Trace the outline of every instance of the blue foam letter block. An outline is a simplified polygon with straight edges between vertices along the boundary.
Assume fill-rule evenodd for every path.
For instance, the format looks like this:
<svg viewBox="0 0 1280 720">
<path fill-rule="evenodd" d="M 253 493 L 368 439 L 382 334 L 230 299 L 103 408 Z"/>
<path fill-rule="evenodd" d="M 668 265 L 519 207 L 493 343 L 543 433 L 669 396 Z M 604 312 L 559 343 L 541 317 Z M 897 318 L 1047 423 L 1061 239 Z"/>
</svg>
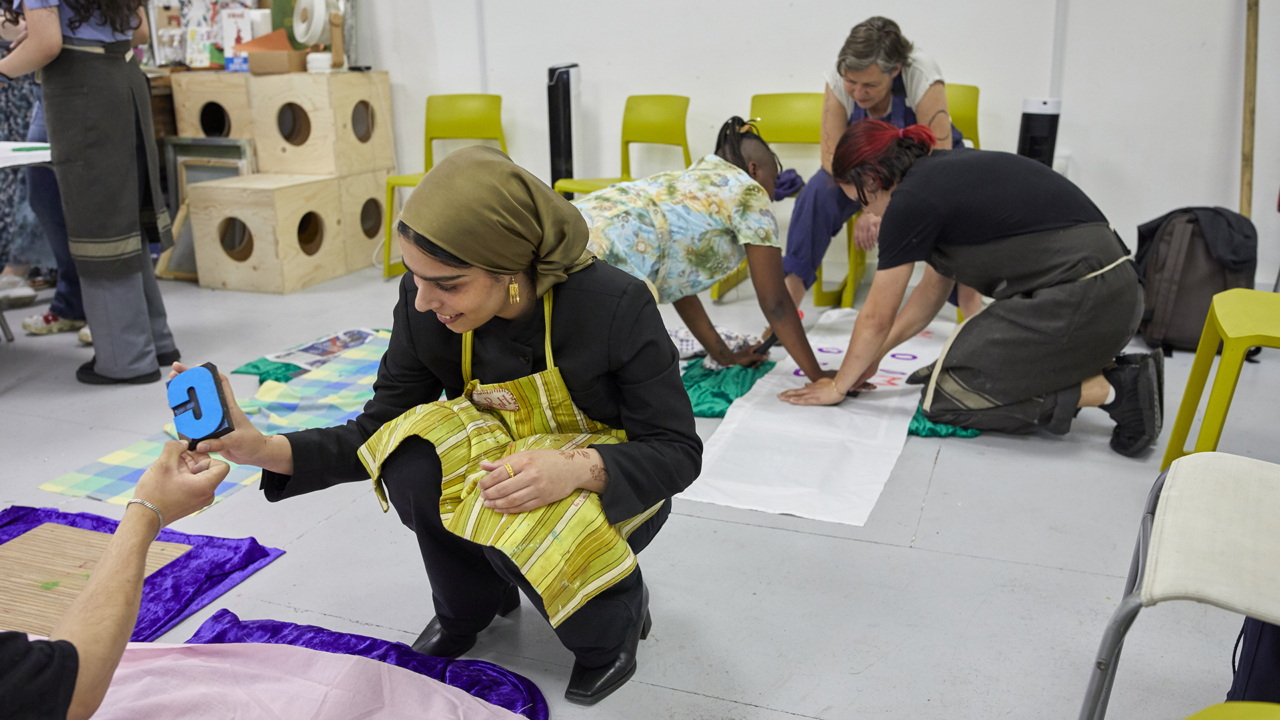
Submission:
<svg viewBox="0 0 1280 720">
<path fill-rule="evenodd" d="M 191 368 L 177 376 L 168 383 L 167 393 L 169 406 L 173 410 L 176 428 L 180 435 L 189 439 L 189 447 L 193 450 L 199 441 L 223 436 L 233 431 L 231 416 L 220 382 L 218 370 L 211 362 L 200 366 Z"/>
</svg>

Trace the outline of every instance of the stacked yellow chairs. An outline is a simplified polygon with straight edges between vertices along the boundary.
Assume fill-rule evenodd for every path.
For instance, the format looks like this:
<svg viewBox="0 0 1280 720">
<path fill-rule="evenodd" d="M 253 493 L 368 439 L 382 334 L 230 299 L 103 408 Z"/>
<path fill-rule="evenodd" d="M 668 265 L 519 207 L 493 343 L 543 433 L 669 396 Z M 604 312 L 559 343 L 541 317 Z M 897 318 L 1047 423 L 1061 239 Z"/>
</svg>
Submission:
<svg viewBox="0 0 1280 720">
<path fill-rule="evenodd" d="M 386 216 L 383 267 L 385 278 L 406 272 L 402 261 L 392 262 L 392 246 L 395 236 L 395 194 L 398 187 L 415 187 L 434 166 L 433 141 L 439 139 L 462 139 L 497 140 L 503 153 L 507 151 L 501 121 L 501 96 L 485 94 L 453 94 L 449 95 L 435 95 L 427 97 L 424 130 L 424 172 L 415 174 L 392 176 L 387 179 Z"/>
<path fill-rule="evenodd" d="M 1221 344 L 1221 357 L 1194 448 L 1191 452 L 1211 452 L 1217 449 L 1243 364 L 1246 352 L 1252 347 L 1280 348 L 1280 294 L 1239 288 L 1219 293 L 1213 297 L 1176 420 L 1173 426 L 1161 469 L 1167 469 L 1177 459 L 1188 454 L 1185 445 L 1216 355 Z"/>
<path fill-rule="evenodd" d="M 656 144 L 678 146 L 683 150 L 685 168 L 692 164 L 686 131 L 686 122 L 689 98 L 684 96 L 668 95 L 634 95 L 627 98 L 624 110 L 621 144 L 621 177 L 580 179 L 564 178 L 555 183 L 554 188 L 557 192 L 585 194 L 599 190 L 616 183 L 634 179 L 631 175 L 630 148 L 631 143 Z"/>
</svg>

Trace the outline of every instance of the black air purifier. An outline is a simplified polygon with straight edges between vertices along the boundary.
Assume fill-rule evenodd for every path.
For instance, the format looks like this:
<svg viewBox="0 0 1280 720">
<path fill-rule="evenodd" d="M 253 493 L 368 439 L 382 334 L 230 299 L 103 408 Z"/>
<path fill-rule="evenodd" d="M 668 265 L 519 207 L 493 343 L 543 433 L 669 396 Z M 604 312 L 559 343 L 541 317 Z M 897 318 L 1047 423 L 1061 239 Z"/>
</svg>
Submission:
<svg viewBox="0 0 1280 720">
<path fill-rule="evenodd" d="M 566 63 L 549 68 L 547 90 L 549 118 L 551 182 L 553 186 L 559 180 L 574 177 L 574 135 L 573 116 L 579 90 L 579 66 L 575 63 Z M 572 193 L 565 193 L 566 198 L 572 199 Z"/>
<path fill-rule="evenodd" d="M 1038 161 L 1052 168 L 1061 106 L 1061 100 L 1050 98 L 1026 98 L 1024 102 L 1017 150 L 1018 154 Z"/>
</svg>

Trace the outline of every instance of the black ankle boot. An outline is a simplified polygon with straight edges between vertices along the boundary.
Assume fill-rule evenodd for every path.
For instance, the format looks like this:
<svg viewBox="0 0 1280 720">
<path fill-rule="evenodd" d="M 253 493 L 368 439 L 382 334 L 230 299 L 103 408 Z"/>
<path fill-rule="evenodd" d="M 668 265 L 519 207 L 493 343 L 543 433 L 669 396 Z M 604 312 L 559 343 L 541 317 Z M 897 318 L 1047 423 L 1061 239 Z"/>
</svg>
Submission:
<svg viewBox="0 0 1280 720">
<path fill-rule="evenodd" d="M 648 608 L 649 594 L 646 586 L 642 586 L 641 620 L 637 623 L 622 650 L 614 661 L 598 668 L 587 668 L 575 662 L 565 696 L 569 702 L 580 705 L 594 705 L 625 684 L 635 673 L 637 666 L 636 658 L 639 641 L 647 638 L 652 624 Z"/>
<path fill-rule="evenodd" d="M 411 646 L 416 652 L 437 657 L 457 658 L 472 648 L 477 641 L 477 634 L 455 634 L 445 631 L 437 618 L 433 618 L 424 630 Z M 498 615 L 507 616 L 520 606 L 520 592 L 516 585 L 508 585 L 498 610 Z"/>
</svg>

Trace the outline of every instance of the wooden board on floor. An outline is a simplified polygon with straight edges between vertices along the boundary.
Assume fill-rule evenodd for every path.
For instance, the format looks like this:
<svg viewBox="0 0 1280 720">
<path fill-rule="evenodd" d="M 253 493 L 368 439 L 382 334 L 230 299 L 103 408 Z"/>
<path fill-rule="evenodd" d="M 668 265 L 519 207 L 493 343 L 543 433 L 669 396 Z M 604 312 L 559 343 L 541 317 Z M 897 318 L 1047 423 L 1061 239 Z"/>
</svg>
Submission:
<svg viewBox="0 0 1280 720">
<path fill-rule="evenodd" d="M 13 630 L 47 636 L 84 587 L 112 536 L 108 534 L 51 523 L 45 523 L 0 546 L 0 630 Z M 175 543 L 153 542 L 144 568 L 147 577 L 187 552 L 191 546 Z"/>
</svg>

